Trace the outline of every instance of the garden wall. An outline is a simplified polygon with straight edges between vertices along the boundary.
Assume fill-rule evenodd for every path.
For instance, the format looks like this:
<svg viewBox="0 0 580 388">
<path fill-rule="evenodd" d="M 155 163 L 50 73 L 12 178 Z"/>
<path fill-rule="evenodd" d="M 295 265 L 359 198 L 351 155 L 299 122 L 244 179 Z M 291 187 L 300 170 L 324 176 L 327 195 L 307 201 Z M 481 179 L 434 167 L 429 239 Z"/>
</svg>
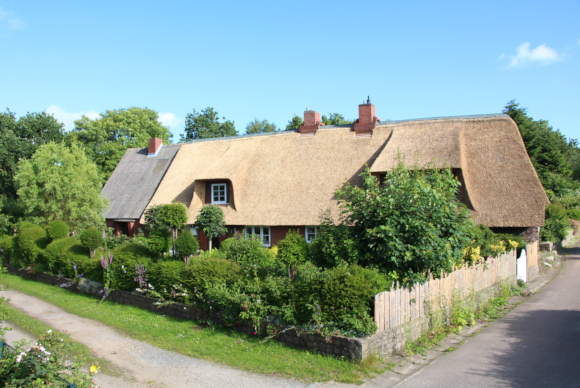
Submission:
<svg viewBox="0 0 580 388">
<path fill-rule="evenodd" d="M 278 327 L 279 334 L 275 339 L 288 345 L 329 355 L 343 357 L 352 360 L 361 360 L 372 354 L 389 355 L 402 349 L 407 340 L 415 340 L 429 329 L 429 301 L 435 298 L 439 301 L 444 300 L 443 308 L 450 305 L 453 290 L 460 289 L 468 290 L 474 286 L 480 300 L 486 299 L 493 294 L 499 281 L 505 278 L 516 281 L 516 255 L 513 251 L 497 258 L 489 259 L 486 264 L 462 268 L 440 279 L 432 279 L 424 285 L 417 284 L 413 289 L 399 289 L 378 294 L 375 298 L 375 321 L 378 327 L 377 334 L 363 338 L 350 338 L 338 336 L 325 337 L 318 334 L 300 333 L 293 329 L 288 330 L 284 327 Z M 195 320 L 206 319 L 204 312 L 181 303 L 162 305 L 155 299 L 131 292 L 112 290 L 108 299 L 116 303 L 134 306 L 160 314 L 170 315 L 185 320 Z M 60 285 L 70 282 L 70 279 L 16 268 L 8 266 L 9 273 L 54 285 Z M 89 282 L 82 280 L 68 289 L 75 291 L 81 291 L 100 297 L 99 289 L 88 287 Z M 252 335 L 256 332 L 262 335 L 266 334 L 266 324 L 256 330 L 251 324 L 242 324 L 231 329 Z"/>
</svg>

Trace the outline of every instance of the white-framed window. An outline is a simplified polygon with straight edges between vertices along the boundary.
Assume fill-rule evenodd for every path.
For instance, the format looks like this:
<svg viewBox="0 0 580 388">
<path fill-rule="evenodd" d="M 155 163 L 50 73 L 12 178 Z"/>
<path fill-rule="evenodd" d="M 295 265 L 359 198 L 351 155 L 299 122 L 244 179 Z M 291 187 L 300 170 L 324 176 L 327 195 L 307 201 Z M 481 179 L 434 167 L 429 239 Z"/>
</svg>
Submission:
<svg viewBox="0 0 580 388">
<path fill-rule="evenodd" d="M 317 227 L 315 226 L 305 226 L 305 239 L 307 243 L 309 243 L 315 240 L 317 232 Z"/>
<path fill-rule="evenodd" d="M 190 229 L 190 233 L 194 236 L 198 236 L 198 233 L 196 227 L 192 226 L 188 229 Z"/>
<path fill-rule="evenodd" d="M 211 203 L 214 204 L 227 204 L 227 184 L 225 183 L 214 183 L 216 184 L 211 184 Z"/>
<path fill-rule="evenodd" d="M 259 236 L 260 240 L 265 247 L 271 247 L 271 241 L 270 226 L 245 226 L 245 237 L 254 236 Z"/>
</svg>

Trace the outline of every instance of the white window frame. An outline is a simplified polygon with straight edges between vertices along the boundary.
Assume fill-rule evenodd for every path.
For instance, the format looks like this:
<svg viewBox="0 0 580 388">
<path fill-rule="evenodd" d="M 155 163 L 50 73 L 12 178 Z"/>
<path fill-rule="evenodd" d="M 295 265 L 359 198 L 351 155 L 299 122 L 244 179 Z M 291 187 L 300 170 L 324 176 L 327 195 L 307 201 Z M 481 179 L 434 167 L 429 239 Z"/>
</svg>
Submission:
<svg viewBox="0 0 580 388">
<path fill-rule="evenodd" d="M 317 233 L 317 227 L 315 226 L 305 226 L 305 234 L 304 234 L 306 242 L 309 243 L 310 243 L 316 239 Z M 313 238 L 312 235 L 312 233 L 308 233 L 308 228 L 314 228 Z"/>
<path fill-rule="evenodd" d="M 225 183 L 214 183 L 212 184 L 211 185 L 211 203 L 214 204 L 227 204 L 227 184 Z M 222 201 L 216 201 L 214 197 L 214 190 L 219 189 L 219 187 L 223 187 L 224 193 L 224 200 Z M 218 191 L 218 198 L 219 196 L 219 191 Z"/>
<path fill-rule="evenodd" d="M 244 227 L 244 237 L 247 238 L 251 235 L 251 236 L 256 235 L 256 228 L 259 228 L 259 237 L 261 242 L 264 247 L 271 247 L 271 228 L 268 226 L 252 226 L 248 225 Z M 264 242 L 264 236 L 268 236 L 268 242 L 266 245 Z M 249 235 L 248 232 L 248 228 L 251 228 L 251 232 Z M 263 232 L 268 231 L 265 233 Z"/>
</svg>

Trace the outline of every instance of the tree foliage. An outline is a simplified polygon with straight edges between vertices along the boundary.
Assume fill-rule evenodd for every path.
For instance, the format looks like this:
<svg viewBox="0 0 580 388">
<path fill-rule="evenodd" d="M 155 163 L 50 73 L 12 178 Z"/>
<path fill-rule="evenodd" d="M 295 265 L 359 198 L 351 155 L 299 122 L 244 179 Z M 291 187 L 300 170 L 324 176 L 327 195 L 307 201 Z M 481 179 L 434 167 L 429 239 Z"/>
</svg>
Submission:
<svg viewBox="0 0 580 388">
<path fill-rule="evenodd" d="M 160 225 L 164 225 L 172 229 L 172 235 L 173 249 L 175 252 L 175 241 L 177 230 L 182 228 L 187 221 L 187 209 L 183 204 L 179 203 L 172 204 L 168 204 L 162 205 L 159 208 L 157 217 Z"/>
<path fill-rule="evenodd" d="M 428 272 L 432 272 L 435 277 L 439 276 L 440 271 L 451 272 L 454 266 L 462 263 L 463 249 L 470 241 L 473 223 L 466 207 L 457 200 L 456 195 L 460 184 L 449 169 L 432 169 L 428 170 L 408 169 L 400 159 L 397 167 L 386 173 L 384 184 L 380 185 L 368 168 L 361 174 L 363 181 L 362 188 L 348 184 L 344 188 L 337 190 L 336 195 L 345 217 L 345 224 L 349 226 L 351 235 L 356 237 L 359 264 L 376 268 L 407 285 L 417 282 L 425 282 L 428 278 Z"/>
<path fill-rule="evenodd" d="M 346 120 L 342 114 L 336 113 L 329 113 L 328 117 L 324 115 L 322 116 L 321 121 L 326 125 L 339 125 L 352 124 L 355 122 L 352 120 Z"/>
<path fill-rule="evenodd" d="M 175 241 L 175 244 L 179 257 L 186 261 L 191 256 L 196 253 L 199 249 L 199 244 L 196 238 L 189 232 L 185 232 L 178 236 Z"/>
<path fill-rule="evenodd" d="M 53 116 L 45 113 L 28 113 L 17 120 L 15 114 L 9 110 L 0 113 L 0 197 L 5 196 L 11 199 L 16 199 L 16 188 L 14 182 L 14 175 L 16 174 L 18 162 L 22 160 L 30 159 L 38 147 L 49 142 L 61 142 L 64 137 L 64 133 L 63 124 L 58 122 Z M 8 210 L 13 207 L 13 202 L 6 203 L 5 209 Z"/>
<path fill-rule="evenodd" d="M 502 112 L 507 114 L 517 123 L 528 154 L 548 194 L 552 198 L 564 195 L 571 190 L 576 190 L 580 188 L 580 184 L 577 180 L 580 176 L 580 151 L 576 140 L 569 140 L 558 130 L 554 130 L 546 120 L 535 120 L 528 116 L 526 108 L 522 108 L 515 100 L 510 100 Z"/>
<path fill-rule="evenodd" d="M 302 125 L 304 123 L 302 118 L 300 116 L 294 115 L 293 116 L 291 120 L 290 119 L 285 129 L 286 130 L 298 130 L 301 124 Z"/>
<path fill-rule="evenodd" d="M 227 232 L 223 210 L 217 205 L 210 205 L 203 207 L 197 217 L 195 225 L 198 230 L 201 230 L 210 241 L 210 251 L 211 249 L 211 240 L 226 234 Z"/>
<path fill-rule="evenodd" d="M 39 147 L 30 160 L 20 160 L 15 180 L 18 190 L 19 201 L 27 218 L 40 224 L 44 224 L 54 220 L 62 220 L 68 223 L 72 229 L 77 231 L 92 226 L 99 226 L 103 224 L 102 212 L 107 205 L 107 200 L 100 195 L 101 185 L 95 164 L 88 160 L 83 150 L 76 143 L 67 148 L 64 144 L 49 143 Z"/>
<path fill-rule="evenodd" d="M 278 252 L 277 259 L 285 265 L 288 271 L 288 275 L 291 280 L 295 279 L 297 267 L 306 263 L 308 256 L 308 248 L 305 239 L 299 234 L 297 230 L 290 230 L 283 240 L 278 243 Z"/>
<path fill-rule="evenodd" d="M 246 134 L 255 134 L 269 132 L 274 132 L 279 131 L 274 123 L 269 123 L 266 119 L 262 120 L 255 119 L 246 126 Z"/>
<path fill-rule="evenodd" d="M 234 122 L 227 120 L 223 117 L 221 123 L 218 114 L 213 107 L 207 107 L 207 108 L 198 113 L 194 108 L 193 113 L 187 114 L 185 122 L 185 134 L 181 136 L 181 141 L 186 141 L 198 139 L 234 136 L 239 135 L 235 128 Z"/>
<path fill-rule="evenodd" d="M 159 117 L 156 111 L 146 108 L 132 107 L 128 109 L 109 110 L 100 114 L 100 118 L 93 120 L 83 115 L 80 120 L 75 121 L 75 127 L 67 137 L 68 144 L 76 141 L 80 142 L 84 147 L 86 154 L 97 166 L 103 182 L 106 182 L 124 155 L 127 149 L 134 148 L 147 147 L 150 138 L 161 138 L 164 144 L 169 144 L 172 136 L 168 129 L 158 121 Z"/>
<path fill-rule="evenodd" d="M 52 241 L 63 238 L 67 237 L 69 233 L 69 227 L 65 221 L 59 220 L 55 220 L 48 223 L 46 230 L 48 235 Z"/>
</svg>

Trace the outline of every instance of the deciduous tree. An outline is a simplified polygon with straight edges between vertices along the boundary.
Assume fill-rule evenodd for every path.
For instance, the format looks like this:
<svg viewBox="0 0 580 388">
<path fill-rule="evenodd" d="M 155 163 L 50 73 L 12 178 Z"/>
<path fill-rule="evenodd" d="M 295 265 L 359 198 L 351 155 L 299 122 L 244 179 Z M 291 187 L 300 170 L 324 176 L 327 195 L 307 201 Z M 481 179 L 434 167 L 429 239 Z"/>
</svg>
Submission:
<svg viewBox="0 0 580 388">
<path fill-rule="evenodd" d="M 197 229 L 202 231 L 209 240 L 209 248 L 212 249 L 212 239 L 226 234 L 227 230 L 222 209 L 217 205 L 210 205 L 203 207 L 197 217 L 195 225 Z"/>
<path fill-rule="evenodd" d="M 185 134 L 181 136 L 181 141 L 186 141 L 198 139 L 234 136 L 238 135 L 233 122 L 225 119 L 223 116 L 221 123 L 218 114 L 211 106 L 200 112 L 198 113 L 194 108 L 193 113 L 187 114 L 185 122 Z"/>
<path fill-rule="evenodd" d="M 62 220 L 68 223 L 73 231 L 77 231 L 92 226 L 101 226 L 105 223 L 102 214 L 109 201 L 100 195 L 101 185 L 96 165 L 88 159 L 81 147 L 75 143 L 68 147 L 62 143 L 49 143 L 39 147 L 30 160 L 21 160 L 18 165 L 18 169 L 15 179 L 19 201 L 27 218 L 37 223 L 44 224 L 54 220 Z"/>
<path fill-rule="evenodd" d="M 255 118 L 254 121 L 250 122 L 246 127 L 246 134 L 253 134 L 269 132 L 274 132 L 279 131 L 274 123 L 270 123 L 266 120 L 259 120 Z"/>
<path fill-rule="evenodd" d="M 93 120 L 85 116 L 75 122 L 75 127 L 67 137 L 67 143 L 78 141 L 83 145 L 87 156 L 97 165 L 102 178 L 102 183 L 106 182 L 127 150 L 133 148 L 147 147 L 150 138 L 161 138 L 164 144 L 169 144 L 172 136 L 168 129 L 158 121 L 158 113 L 152 109 L 132 107 L 128 109 L 109 110 L 100 114 L 100 118 Z"/>
</svg>

